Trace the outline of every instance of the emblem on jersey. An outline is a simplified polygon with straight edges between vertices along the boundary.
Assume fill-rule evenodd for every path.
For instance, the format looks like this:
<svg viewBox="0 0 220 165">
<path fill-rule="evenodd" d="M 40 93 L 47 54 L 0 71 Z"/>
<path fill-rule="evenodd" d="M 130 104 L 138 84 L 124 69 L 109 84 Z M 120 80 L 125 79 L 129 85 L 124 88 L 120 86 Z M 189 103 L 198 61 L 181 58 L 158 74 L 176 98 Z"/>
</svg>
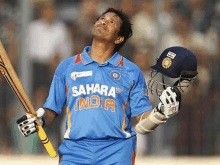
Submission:
<svg viewBox="0 0 220 165">
<path fill-rule="evenodd" d="M 91 71 L 83 71 L 81 72 L 72 72 L 70 75 L 71 79 L 75 80 L 74 81 L 79 77 L 87 77 L 92 76 L 93 72 Z"/>
<path fill-rule="evenodd" d="M 120 80 L 121 78 L 121 73 L 116 70 L 114 70 L 110 72 L 110 77 L 114 80 Z"/>
<path fill-rule="evenodd" d="M 167 57 L 163 59 L 162 63 L 162 67 L 166 69 L 170 68 L 170 67 L 172 64 L 172 60 L 169 58 Z"/>
<path fill-rule="evenodd" d="M 167 55 L 167 57 L 171 57 L 169 58 L 174 59 L 176 55 L 176 54 L 170 51 L 169 51 Z"/>
</svg>

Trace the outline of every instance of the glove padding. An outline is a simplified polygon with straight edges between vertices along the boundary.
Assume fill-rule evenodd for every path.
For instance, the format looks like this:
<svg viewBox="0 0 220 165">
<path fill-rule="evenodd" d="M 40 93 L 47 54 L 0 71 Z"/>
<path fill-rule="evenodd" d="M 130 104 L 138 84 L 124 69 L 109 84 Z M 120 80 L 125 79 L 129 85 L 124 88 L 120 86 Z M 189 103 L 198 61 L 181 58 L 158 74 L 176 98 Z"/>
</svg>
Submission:
<svg viewBox="0 0 220 165">
<path fill-rule="evenodd" d="M 173 116 L 179 112 L 181 101 L 181 94 L 177 87 L 167 87 L 162 93 L 160 97 L 160 102 L 157 107 L 158 110 L 168 118 L 169 118 Z"/>
<path fill-rule="evenodd" d="M 23 136 L 27 137 L 28 136 L 31 134 L 35 133 L 37 130 L 37 122 L 35 118 L 30 114 L 31 115 L 27 114 L 23 116 L 17 120 L 18 127 Z M 37 116 L 42 126 L 44 125 L 44 121 L 43 118 L 42 118 L 45 113 L 45 110 L 43 108 L 39 108 L 36 112 L 36 116 Z"/>
</svg>

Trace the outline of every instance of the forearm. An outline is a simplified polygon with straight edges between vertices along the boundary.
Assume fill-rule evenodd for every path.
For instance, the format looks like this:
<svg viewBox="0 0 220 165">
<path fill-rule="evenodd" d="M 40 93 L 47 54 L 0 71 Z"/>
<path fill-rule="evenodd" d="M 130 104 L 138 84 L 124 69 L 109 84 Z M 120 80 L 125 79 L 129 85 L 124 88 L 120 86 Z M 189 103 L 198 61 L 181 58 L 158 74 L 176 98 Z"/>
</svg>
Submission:
<svg viewBox="0 0 220 165">
<path fill-rule="evenodd" d="M 135 128 L 136 128 L 136 131 L 142 134 L 146 134 L 151 132 L 158 126 L 165 123 L 169 117 L 171 117 L 178 113 L 180 106 L 181 96 L 180 92 L 176 89 L 169 87 L 167 87 L 162 93 L 162 94 L 160 97 L 160 101 L 158 105 L 152 110 L 147 113 L 148 111 L 141 115 L 138 119 L 138 123 Z"/>
<path fill-rule="evenodd" d="M 44 123 L 44 127 L 46 127 L 50 126 L 58 115 L 56 115 L 58 114 L 53 111 L 49 109 L 45 108 L 45 113 L 43 117 Z"/>
<path fill-rule="evenodd" d="M 147 111 L 144 113 L 136 117 L 136 121 L 138 122 L 142 119 L 144 119 L 148 117 L 152 111 L 153 110 L 148 110 L 150 111 Z"/>
<path fill-rule="evenodd" d="M 137 132 L 143 134 L 147 134 L 153 131 L 154 131 L 154 129 L 160 125 L 165 123 L 167 119 L 164 115 L 160 113 L 155 109 L 153 109 L 153 110 L 145 112 L 140 119 L 138 123 L 135 128 Z"/>
</svg>

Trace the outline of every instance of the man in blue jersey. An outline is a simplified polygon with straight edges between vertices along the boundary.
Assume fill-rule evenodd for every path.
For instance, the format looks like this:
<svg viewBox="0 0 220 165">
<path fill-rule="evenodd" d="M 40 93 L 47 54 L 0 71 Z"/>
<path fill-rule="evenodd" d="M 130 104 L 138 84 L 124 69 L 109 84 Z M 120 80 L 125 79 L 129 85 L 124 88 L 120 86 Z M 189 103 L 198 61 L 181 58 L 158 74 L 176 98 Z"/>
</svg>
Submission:
<svg viewBox="0 0 220 165">
<path fill-rule="evenodd" d="M 135 117 L 138 122 L 136 130 L 142 134 L 146 134 L 152 131 L 159 125 L 165 123 L 167 119 L 177 113 L 179 108 L 178 91 L 170 87 L 166 88 L 160 96 L 161 103 L 153 111 L 147 92 L 147 88 L 144 77 L 140 69 L 134 64 L 119 54 L 118 52 L 127 40 L 132 34 L 131 24 L 128 18 L 122 11 L 111 8 L 108 8 L 100 17 L 94 25 L 92 32 L 93 38 L 92 45 L 85 47 L 82 53 L 69 58 L 61 62 L 55 72 L 48 97 L 43 107 L 38 110 L 37 114 L 44 127 L 51 125 L 54 120 L 61 113 L 63 105 L 67 107 L 66 130 L 63 143 L 59 146 L 60 161 L 60 165 L 133 165 L 136 152 L 136 133 L 131 128 L 130 118 Z M 36 132 L 36 125 L 33 118 L 27 115 L 17 121 L 20 130 L 25 137 Z"/>
</svg>

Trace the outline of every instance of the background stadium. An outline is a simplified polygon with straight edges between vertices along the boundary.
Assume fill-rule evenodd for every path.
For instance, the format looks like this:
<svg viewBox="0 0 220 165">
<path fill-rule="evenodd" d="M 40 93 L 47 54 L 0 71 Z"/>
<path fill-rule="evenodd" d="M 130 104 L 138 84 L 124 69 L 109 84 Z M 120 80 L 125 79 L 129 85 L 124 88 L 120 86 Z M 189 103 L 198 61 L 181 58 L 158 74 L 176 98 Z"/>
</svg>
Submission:
<svg viewBox="0 0 220 165">
<path fill-rule="evenodd" d="M 136 165 L 149 164 L 194 164 L 219 164 L 220 160 L 220 68 L 220 55 L 219 50 L 220 46 L 220 0 L 214 0 L 0 0 L 0 37 L 11 61 L 19 76 L 27 93 L 36 109 L 42 106 L 47 95 L 51 78 L 57 65 L 61 60 L 81 52 L 85 46 L 91 44 L 91 29 L 98 16 L 109 7 L 121 9 L 128 14 L 133 25 L 133 35 L 120 52 L 124 56 L 135 63 L 142 69 L 147 81 L 149 76 L 150 67 L 166 47 L 179 45 L 187 48 L 194 52 L 198 60 L 198 76 L 194 83 L 183 96 L 181 112 L 169 120 L 165 124 L 160 126 L 151 134 L 144 136 L 138 134 Z M 22 137 L 17 128 L 16 120 L 24 114 L 23 109 L 2 75 L 0 75 L 0 165 L 23 164 L 57 164 L 58 158 L 51 159 L 47 154 L 37 135 L 34 134 L 27 138 Z M 56 150 L 63 139 L 65 111 L 52 127 L 45 129 Z M 58 25 L 51 30 L 49 21 L 37 34 L 35 29 L 40 20 L 55 20 Z M 40 47 L 33 46 L 35 41 L 40 41 L 45 34 L 60 34 L 54 37 L 54 40 L 45 39 Z M 39 73 L 44 72 L 44 67 L 50 68 L 46 79 L 50 81 L 40 85 Z M 157 106 L 157 101 L 151 97 L 152 104 Z M 49 45 L 47 48 L 42 45 Z"/>
</svg>

